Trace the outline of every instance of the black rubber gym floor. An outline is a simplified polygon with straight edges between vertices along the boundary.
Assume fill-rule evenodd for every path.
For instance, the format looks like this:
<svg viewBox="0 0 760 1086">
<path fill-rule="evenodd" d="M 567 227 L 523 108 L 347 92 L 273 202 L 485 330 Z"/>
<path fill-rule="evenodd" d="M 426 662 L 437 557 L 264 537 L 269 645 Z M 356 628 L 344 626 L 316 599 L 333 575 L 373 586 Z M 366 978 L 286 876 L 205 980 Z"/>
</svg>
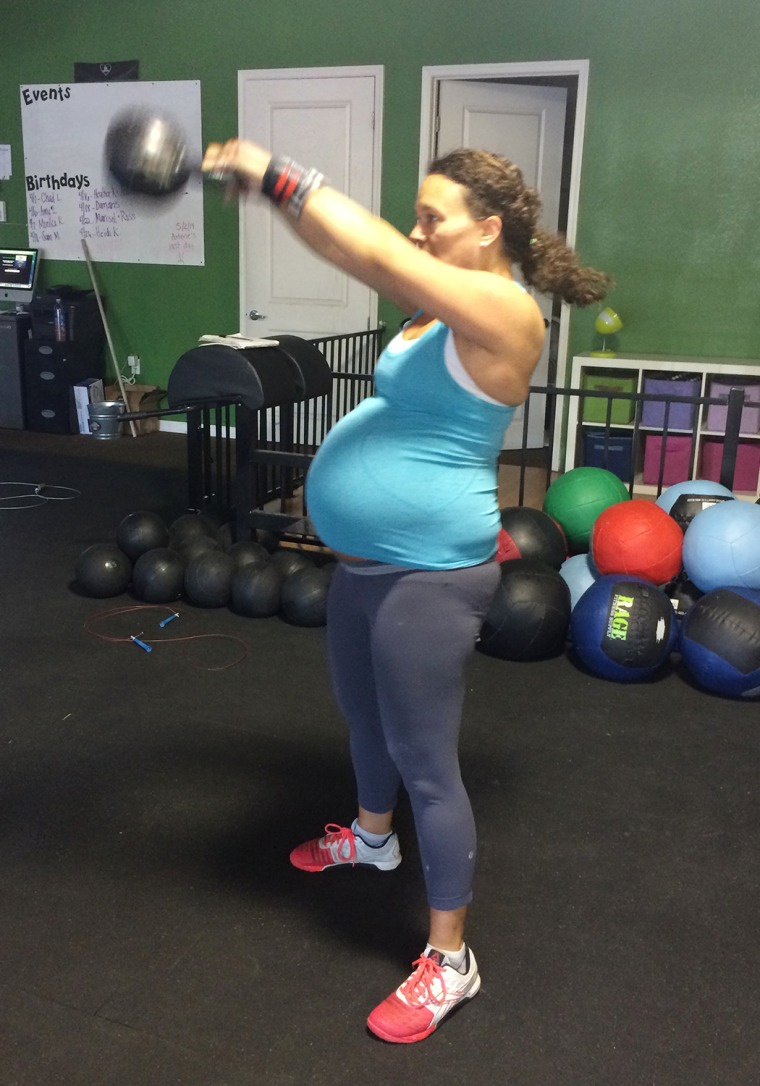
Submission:
<svg viewBox="0 0 760 1086">
<path fill-rule="evenodd" d="M 365 1015 L 403 979 L 426 941 L 424 899 L 408 811 L 398 814 L 405 861 L 396 872 L 339 871 L 313 877 L 290 869 L 287 852 L 302 839 L 352 817 L 353 789 L 344 732 L 329 692 L 321 631 L 179 604 L 180 618 L 161 629 L 157 610 L 102 617 L 133 599 L 91 600 L 71 591 L 74 561 L 85 545 L 112 538 L 121 517 L 143 507 L 174 517 L 185 509 L 184 441 L 167 434 L 112 441 L 0 431 L 0 498 L 16 493 L 11 481 L 76 488 L 82 495 L 21 510 L 0 501 L 1 618 L 0 815 L 0 1083 L 4 1086 L 388 1086 L 491 1086 L 755 1086 L 760 1078 L 758 901 L 760 713 L 756 704 L 718 699 L 693 688 L 676 667 L 646 685 L 617 685 L 587 675 L 568 655 L 535 664 L 512 664 L 477 655 L 471 669 L 461 754 L 480 829 L 479 870 L 468 935 L 484 976 L 481 994 L 422 1045 L 391 1047 L 365 1032 Z M 105 640 L 134 633 L 154 643 L 150 655 L 131 643 Z"/>
</svg>

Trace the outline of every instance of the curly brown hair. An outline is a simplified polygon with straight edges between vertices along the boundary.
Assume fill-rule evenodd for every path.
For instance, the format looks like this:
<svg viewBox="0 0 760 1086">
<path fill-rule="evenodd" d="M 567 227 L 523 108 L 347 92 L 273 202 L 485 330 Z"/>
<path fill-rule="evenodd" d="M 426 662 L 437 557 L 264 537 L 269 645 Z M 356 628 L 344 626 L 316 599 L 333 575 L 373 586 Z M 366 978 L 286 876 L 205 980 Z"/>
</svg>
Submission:
<svg viewBox="0 0 760 1086">
<path fill-rule="evenodd" d="M 486 151 L 460 148 L 434 160 L 429 166 L 428 173 L 441 175 L 465 187 L 467 207 L 475 220 L 495 215 L 501 219 L 503 244 L 507 257 L 520 265 L 526 283 L 541 292 L 559 294 L 565 301 L 580 306 L 586 306 L 602 299 L 613 284 L 609 276 L 593 268 L 582 266 L 575 252 L 566 242 L 562 235 L 545 230 L 537 225 L 541 204 L 538 192 L 525 184 L 521 171 L 515 164 L 503 157 Z"/>
</svg>

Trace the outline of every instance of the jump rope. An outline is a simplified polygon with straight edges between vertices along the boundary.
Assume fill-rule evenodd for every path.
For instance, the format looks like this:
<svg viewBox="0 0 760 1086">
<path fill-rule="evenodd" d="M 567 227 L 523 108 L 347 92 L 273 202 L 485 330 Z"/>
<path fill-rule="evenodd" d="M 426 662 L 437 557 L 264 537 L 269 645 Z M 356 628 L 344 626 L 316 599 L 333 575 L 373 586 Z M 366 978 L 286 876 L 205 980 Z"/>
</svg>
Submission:
<svg viewBox="0 0 760 1086">
<path fill-rule="evenodd" d="M 145 653 L 152 653 L 154 644 L 186 643 L 188 649 L 191 642 L 214 640 L 228 642 L 238 646 L 240 650 L 236 656 L 224 663 L 216 665 L 205 665 L 190 661 L 191 666 L 208 671 L 220 671 L 236 666 L 244 660 L 248 653 L 248 648 L 243 640 L 233 635 L 208 633 L 150 638 L 142 630 L 138 634 L 116 635 L 101 632 L 95 628 L 100 623 L 115 619 L 123 615 L 151 612 L 160 612 L 166 616 L 158 624 L 159 628 L 164 628 L 173 621 L 180 618 L 180 614 L 169 605 L 149 604 L 137 604 L 128 606 L 112 608 L 95 614 L 85 621 L 84 628 L 87 633 L 99 640 L 111 643 L 133 643 Z"/>
</svg>

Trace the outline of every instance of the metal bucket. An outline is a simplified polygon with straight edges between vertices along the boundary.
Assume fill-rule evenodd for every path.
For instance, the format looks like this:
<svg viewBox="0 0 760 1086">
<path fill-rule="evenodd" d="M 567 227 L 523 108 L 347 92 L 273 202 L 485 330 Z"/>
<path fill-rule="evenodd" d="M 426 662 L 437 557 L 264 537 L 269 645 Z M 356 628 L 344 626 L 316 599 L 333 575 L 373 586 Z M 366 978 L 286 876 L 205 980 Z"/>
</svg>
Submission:
<svg viewBox="0 0 760 1086">
<path fill-rule="evenodd" d="M 89 428 L 90 432 L 95 438 L 102 439 L 119 438 L 122 434 L 122 417 L 127 409 L 124 401 L 104 401 L 88 404 Z"/>
</svg>

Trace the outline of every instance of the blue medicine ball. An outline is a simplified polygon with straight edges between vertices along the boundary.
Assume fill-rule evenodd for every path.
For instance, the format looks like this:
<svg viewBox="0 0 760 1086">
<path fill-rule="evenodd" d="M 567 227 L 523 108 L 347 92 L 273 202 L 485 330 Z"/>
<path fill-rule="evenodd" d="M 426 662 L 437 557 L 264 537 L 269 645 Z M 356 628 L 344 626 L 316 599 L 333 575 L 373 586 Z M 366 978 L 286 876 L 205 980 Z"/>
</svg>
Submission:
<svg viewBox="0 0 760 1086">
<path fill-rule="evenodd" d="M 760 591 L 737 587 L 724 587 L 708 592 L 690 608 L 683 622 L 681 637 L 682 661 L 687 671 L 699 685 L 710 692 L 731 697 L 751 698 L 760 696 Z"/>
<path fill-rule="evenodd" d="M 664 665 L 675 648 L 678 637 L 678 625 L 672 604 L 664 591 L 643 578 L 612 574 L 599 577 L 584 593 L 572 611 L 570 628 L 575 650 L 583 663 L 595 674 L 614 681 L 630 682 L 648 678 Z"/>
<path fill-rule="evenodd" d="M 704 510 L 690 523 L 684 536 L 682 560 L 687 576 L 704 593 L 720 587 L 737 586 L 760 590 L 760 506 L 744 501 L 736 500 L 722 502 Z"/>
<path fill-rule="evenodd" d="M 597 580 L 600 575 L 593 562 L 590 553 L 580 553 L 566 559 L 559 568 L 560 575 L 567 584 L 570 590 L 571 608 L 574 608 L 585 591 Z"/>
<path fill-rule="evenodd" d="M 668 487 L 656 498 L 656 504 L 666 512 L 670 513 L 677 499 L 682 496 L 701 495 L 707 498 L 716 497 L 733 498 L 733 492 L 721 484 L 711 480 L 697 479 L 678 482 Z"/>
</svg>

